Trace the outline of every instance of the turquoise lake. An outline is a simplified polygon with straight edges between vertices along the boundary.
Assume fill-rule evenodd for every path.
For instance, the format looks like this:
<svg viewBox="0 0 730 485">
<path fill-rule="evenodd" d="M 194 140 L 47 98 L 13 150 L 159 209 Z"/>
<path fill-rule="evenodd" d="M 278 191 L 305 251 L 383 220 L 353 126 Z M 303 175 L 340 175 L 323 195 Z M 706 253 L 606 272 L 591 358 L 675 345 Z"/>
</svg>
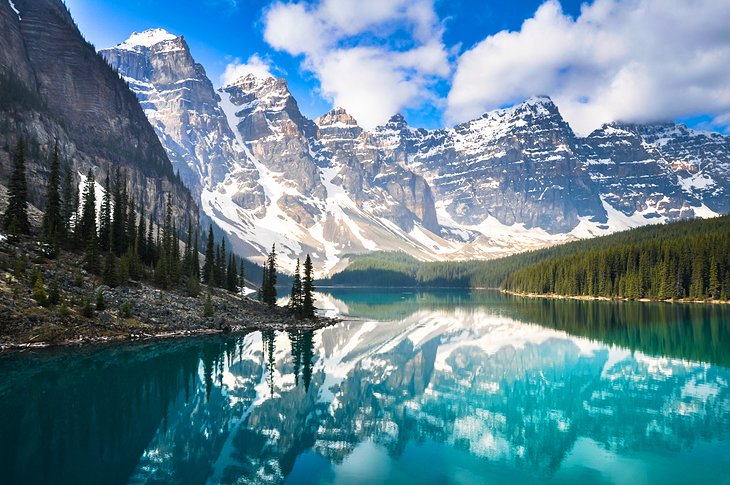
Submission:
<svg viewBox="0 0 730 485">
<path fill-rule="evenodd" d="M 0 484 L 190 484 L 223 483 L 345 484 L 468 484 L 501 483 L 730 484 L 730 306 L 522 299 L 488 291 L 445 291 L 441 292 L 336 290 L 318 294 L 317 306 L 346 320 L 335 326 L 313 332 L 255 332 L 247 334 L 0 354 Z"/>
</svg>

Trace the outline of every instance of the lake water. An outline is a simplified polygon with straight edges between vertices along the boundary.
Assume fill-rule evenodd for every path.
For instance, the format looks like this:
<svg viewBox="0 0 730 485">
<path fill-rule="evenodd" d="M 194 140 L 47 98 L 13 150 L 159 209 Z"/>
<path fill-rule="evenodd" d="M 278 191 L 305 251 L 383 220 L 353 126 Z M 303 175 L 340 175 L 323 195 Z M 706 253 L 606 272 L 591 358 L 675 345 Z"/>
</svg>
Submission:
<svg viewBox="0 0 730 485">
<path fill-rule="evenodd" d="M 226 336 L 0 355 L 0 483 L 135 484 L 269 483 L 306 484 L 404 483 L 409 484 L 555 483 L 684 484 L 730 483 L 730 306 L 535 300 L 509 297 L 493 292 L 376 292 L 340 290 L 318 295 L 318 306 L 352 319 L 316 332 L 256 332 L 243 336 Z"/>
</svg>

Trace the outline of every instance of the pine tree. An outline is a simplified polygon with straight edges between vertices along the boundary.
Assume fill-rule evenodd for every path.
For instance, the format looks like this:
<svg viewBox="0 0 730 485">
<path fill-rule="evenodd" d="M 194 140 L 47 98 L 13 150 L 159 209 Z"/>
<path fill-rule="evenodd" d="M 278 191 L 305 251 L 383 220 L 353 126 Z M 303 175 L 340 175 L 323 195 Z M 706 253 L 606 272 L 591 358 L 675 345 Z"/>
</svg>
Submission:
<svg viewBox="0 0 730 485">
<path fill-rule="evenodd" d="M 185 248 L 183 259 L 182 268 L 183 273 L 188 277 L 193 277 L 192 258 L 193 245 L 192 236 L 192 222 L 189 218 L 188 224 L 188 228 L 186 237 Z"/>
<path fill-rule="evenodd" d="M 715 255 L 713 255 L 710 261 L 709 276 L 708 289 L 707 293 L 709 297 L 713 299 L 717 299 L 720 297 L 721 287 L 719 277 L 719 273 L 717 259 Z"/>
<path fill-rule="evenodd" d="M 266 276 L 264 280 L 263 293 L 263 301 L 272 307 L 276 305 L 277 291 L 276 289 L 277 275 L 276 259 L 275 244 L 274 244 L 271 251 L 268 256 L 266 263 L 266 270 L 265 272 Z"/>
<path fill-rule="evenodd" d="M 239 276 L 239 283 L 238 285 L 240 290 L 242 294 L 244 293 L 245 285 L 245 278 L 244 263 L 243 258 L 240 258 L 240 268 L 238 278 Z"/>
<path fill-rule="evenodd" d="M 110 287 L 116 287 L 119 283 L 117 272 L 116 263 L 115 258 L 111 250 L 107 250 L 106 255 L 102 277 L 102 283 Z"/>
<path fill-rule="evenodd" d="M 209 285 L 214 285 L 215 269 L 215 255 L 214 257 L 215 245 L 214 236 L 212 226 L 210 224 L 207 243 L 204 263 L 202 272 L 204 282 Z"/>
<path fill-rule="evenodd" d="M 136 222 L 136 210 L 134 200 L 130 197 L 127 204 L 128 214 L 125 219 L 126 223 L 126 234 L 127 248 L 135 249 L 136 245 L 136 231 L 137 227 Z"/>
<path fill-rule="evenodd" d="M 52 158 L 46 198 L 46 209 L 43 216 L 42 229 L 42 235 L 45 242 L 52 245 L 57 249 L 62 239 L 64 231 L 64 227 L 60 189 L 60 162 L 58 142 L 56 142 Z"/>
<path fill-rule="evenodd" d="M 67 243 L 72 233 L 71 220 L 76 210 L 78 204 L 77 195 L 70 163 L 66 163 L 64 166 L 63 201 L 62 219 L 63 221 L 63 238 Z"/>
<path fill-rule="evenodd" d="M 196 229 L 195 235 L 192 260 L 193 272 L 194 278 L 199 281 L 200 279 L 200 272 L 199 249 L 199 233 Z"/>
<path fill-rule="evenodd" d="M 85 264 L 88 270 L 97 275 L 99 271 L 99 261 L 96 219 L 96 206 L 95 183 L 94 175 L 92 169 L 89 169 L 85 186 L 83 200 L 83 205 L 80 223 L 78 224 L 79 240 L 85 244 Z"/>
<path fill-rule="evenodd" d="M 111 247 L 116 255 L 121 256 L 125 252 L 127 247 L 126 238 L 126 226 L 125 222 L 126 216 L 126 176 L 122 174 L 121 170 L 117 166 L 115 177 L 113 196 L 113 212 L 111 236 Z"/>
<path fill-rule="evenodd" d="M 146 240 L 145 246 L 146 254 L 145 264 L 149 266 L 154 266 L 156 259 L 156 251 L 155 242 L 153 237 L 154 227 L 154 222 L 151 214 L 150 216 L 149 223 L 147 229 L 148 230 Z"/>
<path fill-rule="evenodd" d="M 77 231 L 80 239 L 87 247 L 92 239 L 95 241 L 97 236 L 96 227 L 96 203 L 95 182 L 93 170 L 89 168 L 84 187 L 83 199 L 80 219 L 77 225 Z"/>
<path fill-rule="evenodd" d="M 140 213 L 139 222 L 137 230 L 136 251 L 139 258 L 141 262 L 147 264 L 146 234 L 147 232 L 146 223 L 146 219 L 144 216 L 144 209 L 141 205 L 140 209 Z"/>
<path fill-rule="evenodd" d="M 205 305 L 204 303 L 203 317 L 209 318 L 213 316 L 214 314 L 214 309 L 211 296 L 211 293 L 209 292 L 206 298 Z"/>
<path fill-rule="evenodd" d="M 237 292 L 238 288 L 238 277 L 234 254 L 230 252 L 229 257 L 226 278 L 226 286 L 228 291 L 233 292 Z"/>
<path fill-rule="evenodd" d="M 106 251 L 110 250 L 112 225 L 111 216 L 111 184 L 109 174 L 105 178 L 105 190 L 102 201 L 100 218 L 99 219 L 99 246 L 102 251 Z"/>
<path fill-rule="evenodd" d="M 24 141 L 20 139 L 16 147 L 14 168 L 9 181 L 8 192 L 8 204 L 3 215 L 3 227 L 9 233 L 15 235 L 20 235 L 29 234 L 30 230 L 27 209 L 27 186 L 25 170 L 25 162 Z"/>
<path fill-rule="evenodd" d="M 289 308 L 295 315 L 300 316 L 302 315 L 303 306 L 302 283 L 300 271 L 300 262 L 298 258 L 297 260 L 292 285 L 289 304 Z"/>
<path fill-rule="evenodd" d="M 304 267 L 304 274 L 302 280 L 302 315 L 306 318 L 310 318 L 315 316 L 314 299 L 314 282 L 313 267 L 310 255 L 308 254 L 305 260 Z"/>
<path fill-rule="evenodd" d="M 47 293 L 46 293 L 43 280 L 41 271 L 37 269 L 34 289 L 32 294 L 32 298 L 41 306 L 46 306 L 48 303 Z"/>
</svg>

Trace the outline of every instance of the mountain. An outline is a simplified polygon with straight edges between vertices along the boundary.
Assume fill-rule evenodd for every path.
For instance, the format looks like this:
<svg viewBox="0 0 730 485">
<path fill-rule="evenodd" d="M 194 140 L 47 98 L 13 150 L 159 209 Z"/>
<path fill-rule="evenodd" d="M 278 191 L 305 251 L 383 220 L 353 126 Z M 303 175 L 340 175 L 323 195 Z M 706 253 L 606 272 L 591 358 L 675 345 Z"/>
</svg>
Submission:
<svg viewBox="0 0 730 485">
<path fill-rule="evenodd" d="M 72 162 L 77 182 L 92 167 L 99 179 L 119 166 L 125 169 L 130 183 L 130 191 L 138 203 L 143 201 L 145 212 L 162 217 L 166 193 L 174 193 L 175 214 L 181 222 L 190 217 L 197 219 L 197 205 L 190 193 L 176 177 L 166 152 L 148 121 L 135 96 L 124 82 L 83 38 L 64 4 L 59 0 L 0 1 L 0 83 L 2 90 L 13 92 L 0 103 L 0 148 L 0 179 L 0 183 L 6 181 L 12 165 L 10 147 L 14 147 L 19 137 L 23 136 L 28 145 L 29 160 L 27 166 L 31 203 L 42 208 L 49 155 L 57 139 L 64 159 Z"/>
<path fill-rule="evenodd" d="M 310 252 L 320 273 L 332 273 L 346 264 L 348 254 L 376 251 L 403 251 L 422 260 L 486 259 L 648 224 L 697 217 L 709 217 L 729 211 L 730 136 L 695 131 L 674 123 L 643 125 L 620 123 L 607 124 L 586 137 L 577 137 L 549 97 L 537 96 L 510 108 L 496 110 L 452 128 L 428 130 L 410 127 L 402 115 L 394 115 L 386 124 L 366 132 L 343 108 L 336 108 L 312 121 L 302 114 L 284 79 L 250 74 L 216 90 L 192 56 L 184 38 L 158 29 L 133 34 L 126 42 L 100 52 L 134 89 L 173 163 L 199 196 L 202 210 L 226 232 L 239 252 L 260 261 L 275 242 L 282 251 L 280 260 L 288 270 L 294 258 Z"/>
</svg>

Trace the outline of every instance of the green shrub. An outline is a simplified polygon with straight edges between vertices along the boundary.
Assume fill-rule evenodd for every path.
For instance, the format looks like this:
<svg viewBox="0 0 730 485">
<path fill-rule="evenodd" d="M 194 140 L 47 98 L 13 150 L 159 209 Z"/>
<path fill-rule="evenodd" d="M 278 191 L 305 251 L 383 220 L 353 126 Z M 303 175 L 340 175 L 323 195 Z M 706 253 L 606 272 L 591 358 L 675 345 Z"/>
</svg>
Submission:
<svg viewBox="0 0 730 485">
<path fill-rule="evenodd" d="M 57 282 L 53 281 L 50 285 L 48 293 L 48 303 L 52 305 L 58 305 L 61 300 L 61 294 Z"/>
<path fill-rule="evenodd" d="M 132 302 L 126 301 L 120 306 L 119 311 L 119 316 L 122 318 L 130 318 L 132 315 L 132 307 L 131 303 Z"/>
<path fill-rule="evenodd" d="M 96 295 L 96 311 L 101 312 L 105 310 L 106 310 L 106 304 L 102 290 L 99 290 Z"/>
<path fill-rule="evenodd" d="M 204 306 L 203 315 L 203 317 L 208 318 L 212 317 L 214 314 L 214 309 L 211 297 L 211 296 L 210 292 L 207 296 Z"/>
<path fill-rule="evenodd" d="M 44 285 L 41 271 L 37 270 L 36 272 L 34 289 L 32 294 L 32 298 L 41 306 L 46 306 L 48 303 L 48 297 L 46 293 Z"/>
<path fill-rule="evenodd" d="M 87 297 L 83 297 L 81 301 L 81 305 L 82 307 L 81 312 L 82 316 L 89 318 L 93 318 L 94 316 L 94 309 L 91 303 L 91 299 Z"/>
</svg>

